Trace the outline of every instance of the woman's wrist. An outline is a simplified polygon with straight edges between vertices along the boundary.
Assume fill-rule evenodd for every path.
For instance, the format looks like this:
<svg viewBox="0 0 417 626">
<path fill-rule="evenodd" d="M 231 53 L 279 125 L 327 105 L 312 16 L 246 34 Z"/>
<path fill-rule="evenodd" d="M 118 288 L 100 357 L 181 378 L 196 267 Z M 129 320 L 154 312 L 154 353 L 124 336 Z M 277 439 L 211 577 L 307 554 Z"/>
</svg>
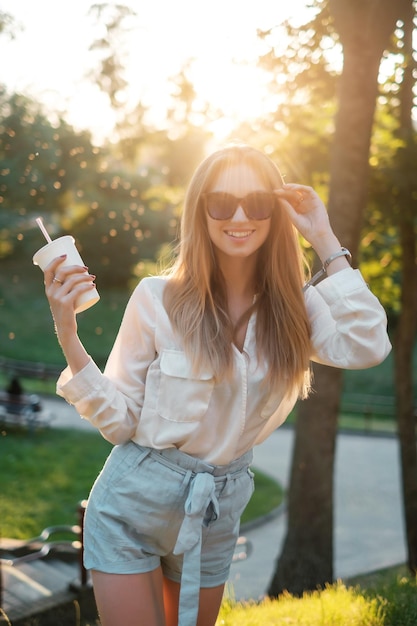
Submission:
<svg viewBox="0 0 417 626">
<path fill-rule="evenodd" d="M 310 286 L 317 284 L 321 279 L 327 275 L 331 275 L 343 270 L 351 266 L 352 258 L 350 251 L 347 248 L 340 246 L 339 249 L 331 253 L 323 262 L 322 268 L 305 284 L 304 289 L 305 290 Z"/>
<path fill-rule="evenodd" d="M 329 268 L 331 264 L 336 264 L 336 261 L 338 266 L 342 266 L 345 267 L 347 263 L 343 262 L 342 264 L 338 261 L 345 258 L 348 262 L 350 266 L 352 262 L 352 256 L 349 250 L 345 247 L 341 247 L 340 249 L 332 254 L 325 260 L 323 264 L 323 268 L 328 274 Z"/>
<path fill-rule="evenodd" d="M 342 245 L 333 232 L 318 239 L 312 244 L 315 251 L 318 257 L 320 258 L 322 265 L 324 265 L 327 259 L 342 248 Z"/>
<path fill-rule="evenodd" d="M 78 336 L 77 333 L 58 335 L 58 339 L 67 362 L 73 374 L 75 374 L 83 369 L 90 362 L 90 358 Z"/>
</svg>

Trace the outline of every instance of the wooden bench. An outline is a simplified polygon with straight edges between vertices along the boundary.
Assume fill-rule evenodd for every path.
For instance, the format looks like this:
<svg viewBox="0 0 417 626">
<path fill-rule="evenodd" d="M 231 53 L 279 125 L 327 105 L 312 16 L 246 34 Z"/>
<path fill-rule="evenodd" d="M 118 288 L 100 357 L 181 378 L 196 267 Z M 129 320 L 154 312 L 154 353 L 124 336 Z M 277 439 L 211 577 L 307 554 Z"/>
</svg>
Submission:
<svg viewBox="0 0 417 626">
<path fill-rule="evenodd" d="M 56 525 L 44 529 L 39 536 L 28 540 L 0 539 L 0 606 L 10 618 L 10 623 L 17 624 L 29 623 L 24 617 L 33 617 L 30 623 L 44 623 L 41 618 L 44 612 L 54 611 L 56 616 L 61 605 L 74 603 L 74 599 L 80 600 L 79 595 L 91 588 L 88 578 L 88 574 L 83 564 L 83 520 L 87 501 L 83 500 L 78 506 L 79 524 L 73 525 Z M 60 624 L 74 624 L 74 621 L 59 620 Z M 57 623 L 51 614 L 51 620 L 45 620 L 47 624 Z M 67 598 L 68 593 L 76 594 L 76 598 Z M 56 541 L 53 537 L 63 537 Z"/>
<path fill-rule="evenodd" d="M 53 380 L 58 377 L 64 366 L 50 365 L 38 362 L 34 362 L 18 361 L 1 356 L 0 357 L 0 371 L 8 375 L 13 375 L 19 378 L 27 378 L 44 381 Z"/>
<path fill-rule="evenodd" d="M 11 394 L 6 391 L 0 391 L 0 423 L 16 426 L 28 427 L 32 432 L 36 427 L 49 424 L 52 417 L 43 410 L 39 396 L 35 394 L 27 394 L 23 393 L 19 395 L 15 395 Z"/>
</svg>

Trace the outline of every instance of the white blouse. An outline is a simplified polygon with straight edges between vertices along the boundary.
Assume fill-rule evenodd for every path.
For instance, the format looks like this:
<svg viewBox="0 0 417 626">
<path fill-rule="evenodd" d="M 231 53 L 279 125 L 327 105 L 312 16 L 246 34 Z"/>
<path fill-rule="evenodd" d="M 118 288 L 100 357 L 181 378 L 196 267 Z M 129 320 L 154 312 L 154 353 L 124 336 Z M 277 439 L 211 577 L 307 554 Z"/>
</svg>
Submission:
<svg viewBox="0 0 417 626">
<path fill-rule="evenodd" d="M 250 319 L 242 352 L 233 347 L 235 365 L 233 379 L 215 383 L 209 370 L 194 376 L 179 339 L 175 334 L 163 305 L 163 293 L 167 278 L 150 276 L 141 281 L 130 298 L 114 345 L 103 375 L 92 360 L 82 371 L 73 376 L 68 367 L 61 375 L 57 384 L 57 393 L 74 405 L 79 414 L 98 428 L 106 439 L 116 445 L 131 440 L 141 445 L 159 449 L 174 447 L 213 464 L 224 465 L 239 457 L 255 445 L 260 443 L 284 422 L 297 401 L 297 394 L 287 395 L 284 381 L 278 388 L 271 390 L 260 384 L 266 376 L 266 364 L 257 360 L 255 337 L 255 312 Z M 313 361 L 340 368 L 355 369 L 371 367 L 384 360 L 391 348 L 386 329 L 386 315 L 377 298 L 370 292 L 359 271 L 348 268 L 328 277 L 318 285 L 305 290 L 305 299 L 312 330 Z"/>
</svg>

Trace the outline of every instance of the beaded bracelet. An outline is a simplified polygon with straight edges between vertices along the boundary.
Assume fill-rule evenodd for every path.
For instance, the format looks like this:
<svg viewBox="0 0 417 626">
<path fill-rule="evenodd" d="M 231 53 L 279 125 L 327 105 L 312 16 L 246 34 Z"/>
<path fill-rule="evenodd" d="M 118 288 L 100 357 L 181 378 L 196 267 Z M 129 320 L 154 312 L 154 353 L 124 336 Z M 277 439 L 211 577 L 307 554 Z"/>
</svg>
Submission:
<svg viewBox="0 0 417 626">
<path fill-rule="evenodd" d="M 351 265 L 352 260 L 352 256 L 350 252 L 347 248 L 343 247 L 338 251 L 330 256 L 325 260 L 321 269 L 304 285 L 303 290 L 304 291 L 309 287 L 315 285 L 323 276 L 327 274 L 327 269 L 330 264 L 336 259 L 340 257 L 345 256 Z"/>
</svg>

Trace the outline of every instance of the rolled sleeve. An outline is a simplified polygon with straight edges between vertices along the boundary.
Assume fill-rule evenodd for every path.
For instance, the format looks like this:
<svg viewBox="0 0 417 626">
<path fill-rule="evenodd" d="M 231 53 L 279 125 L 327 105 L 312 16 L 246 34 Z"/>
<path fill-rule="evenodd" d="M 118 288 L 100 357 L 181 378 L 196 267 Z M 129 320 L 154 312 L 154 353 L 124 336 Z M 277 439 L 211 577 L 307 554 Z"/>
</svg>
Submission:
<svg viewBox="0 0 417 626">
<path fill-rule="evenodd" d="M 137 429 L 142 409 L 146 376 L 149 365 L 155 358 L 155 314 L 152 294 L 144 279 L 138 286 L 128 302 L 118 334 L 103 374 L 92 360 L 79 372 L 73 376 L 69 367 L 62 373 L 57 384 L 57 393 L 74 405 L 78 413 L 97 427 L 105 438 L 114 444 L 124 443 L 133 437 Z"/>
<path fill-rule="evenodd" d="M 386 314 L 378 299 L 372 294 L 359 271 L 348 268 L 332 275 L 315 287 L 309 288 L 306 292 L 306 304 L 311 322 L 313 354 L 312 360 L 323 364 L 346 369 L 363 369 L 377 365 L 383 361 L 392 349 L 387 332 L 387 321 Z"/>
</svg>

